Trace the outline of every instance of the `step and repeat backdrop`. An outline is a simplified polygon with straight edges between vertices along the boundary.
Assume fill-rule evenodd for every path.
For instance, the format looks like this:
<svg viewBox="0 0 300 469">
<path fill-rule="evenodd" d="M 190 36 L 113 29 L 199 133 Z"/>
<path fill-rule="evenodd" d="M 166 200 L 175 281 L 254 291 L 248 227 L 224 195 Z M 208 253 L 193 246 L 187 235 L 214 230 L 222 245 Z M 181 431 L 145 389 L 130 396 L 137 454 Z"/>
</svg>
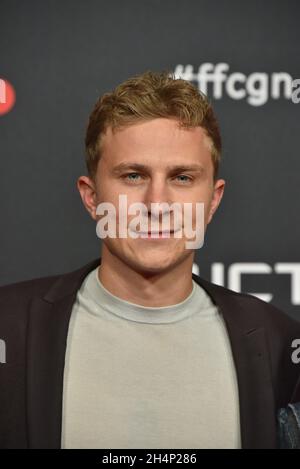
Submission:
<svg viewBox="0 0 300 469">
<path fill-rule="evenodd" d="M 100 255 L 100 241 L 95 232 L 95 225 L 84 209 L 76 187 L 77 176 L 86 173 L 84 158 L 84 136 L 89 114 L 98 97 L 129 77 L 147 70 L 172 70 L 177 76 L 190 81 L 208 96 L 214 107 L 221 127 L 223 148 L 220 176 L 226 180 L 224 198 L 206 233 L 204 246 L 196 252 L 194 272 L 209 280 L 237 291 L 250 293 L 276 305 L 294 317 L 300 319 L 300 47 L 299 35 L 300 5 L 298 1 L 247 1 L 187 0 L 181 3 L 170 0 L 110 0 L 46 0 L 42 1 L 0 0 L 0 170 L 1 178 L 0 285 L 37 277 L 66 272 L 77 268 Z"/>
</svg>

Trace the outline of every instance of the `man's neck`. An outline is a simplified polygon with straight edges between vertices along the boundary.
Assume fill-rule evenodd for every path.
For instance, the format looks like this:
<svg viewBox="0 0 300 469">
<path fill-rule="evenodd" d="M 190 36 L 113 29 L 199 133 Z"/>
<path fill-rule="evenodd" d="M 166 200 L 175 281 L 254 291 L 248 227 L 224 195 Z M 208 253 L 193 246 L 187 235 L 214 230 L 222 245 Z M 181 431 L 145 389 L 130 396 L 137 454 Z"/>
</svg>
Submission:
<svg viewBox="0 0 300 469">
<path fill-rule="evenodd" d="M 101 258 L 101 264 L 98 269 L 98 277 L 103 286 L 112 294 L 126 301 L 147 307 L 161 307 L 174 305 L 183 301 L 189 296 L 192 291 L 193 286 L 192 279 L 192 273 L 193 257 L 191 256 L 185 259 L 180 263 L 172 268 L 161 272 L 154 273 L 138 271 L 104 249 Z"/>
</svg>

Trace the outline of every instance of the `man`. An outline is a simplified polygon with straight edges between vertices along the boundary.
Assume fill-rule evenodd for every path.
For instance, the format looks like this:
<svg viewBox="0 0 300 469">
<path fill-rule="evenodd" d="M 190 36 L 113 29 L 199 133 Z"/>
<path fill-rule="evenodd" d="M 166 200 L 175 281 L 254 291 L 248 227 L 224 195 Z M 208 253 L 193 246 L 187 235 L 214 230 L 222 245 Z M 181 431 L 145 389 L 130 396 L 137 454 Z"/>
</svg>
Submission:
<svg viewBox="0 0 300 469">
<path fill-rule="evenodd" d="M 1 365 L 0 386 L 1 400 L 0 447 L 48 448 L 274 448 L 278 446 L 276 417 L 278 410 L 299 399 L 299 368 L 291 359 L 293 339 L 300 337 L 300 325 L 275 307 L 250 295 L 237 293 L 204 280 L 191 272 L 196 249 L 187 248 L 188 236 L 185 231 L 178 238 L 177 231 L 189 225 L 201 231 L 196 208 L 198 203 L 203 204 L 202 220 L 205 231 L 220 203 L 224 192 L 225 180 L 217 178 L 222 144 L 217 121 L 208 100 L 191 84 L 163 73 L 148 72 L 130 79 L 99 99 L 90 117 L 86 137 L 88 175 L 78 178 L 78 188 L 84 204 L 103 236 L 101 257 L 74 272 L 2 287 L 0 291 L 0 332 L 6 346 L 6 363 Z M 120 196 L 125 197 L 129 208 L 138 203 L 145 207 L 144 216 L 149 223 L 144 230 L 132 228 L 133 212 L 128 209 L 126 236 L 103 235 L 104 211 L 98 210 L 102 203 L 115 207 L 115 221 L 118 229 L 123 221 L 119 206 Z M 153 207 L 157 204 L 193 204 L 189 218 L 172 218 L 168 237 L 163 236 L 166 213 L 156 213 Z M 155 231 L 151 224 L 153 213 L 159 223 Z"/>
</svg>

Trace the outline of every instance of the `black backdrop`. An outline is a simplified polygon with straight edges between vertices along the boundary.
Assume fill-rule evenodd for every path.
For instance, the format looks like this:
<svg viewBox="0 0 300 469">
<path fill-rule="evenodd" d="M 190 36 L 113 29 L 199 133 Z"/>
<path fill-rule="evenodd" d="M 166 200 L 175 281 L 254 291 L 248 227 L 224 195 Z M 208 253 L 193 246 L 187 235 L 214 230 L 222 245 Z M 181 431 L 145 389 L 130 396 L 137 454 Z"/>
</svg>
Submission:
<svg viewBox="0 0 300 469">
<path fill-rule="evenodd" d="M 187 0 L 183 2 L 168 0 L 109 0 L 62 0 L 34 1 L 0 0 L 1 27 L 0 32 L 0 169 L 1 178 L 0 284 L 65 272 L 76 268 L 100 255 L 100 242 L 95 233 L 95 226 L 83 207 L 76 188 L 76 178 L 85 172 L 83 139 L 88 116 L 97 97 L 132 75 L 148 70 L 170 69 L 199 86 L 205 82 L 205 69 L 210 71 L 207 92 L 215 107 L 221 126 L 224 148 L 220 176 L 226 180 L 225 194 L 220 207 L 207 232 L 204 247 L 197 252 L 195 269 L 200 267 L 200 275 L 230 288 L 259 295 L 283 309 L 292 316 L 300 318 L 300 261 L 299 250 L 300 230 L 299 211 L 300 179 L 299 127 L 300 105 L 291 100 L 291 81 L 300 77 L 299 52 L 300 3 L 296 1 L 245 1 Z M 9 83 L 16 92 L 15 104 L 8 112 L 4 105 L 4 90 L 10 100 Z M 225 64 L 220 88 L 213 82 L 212 73 Z"/>
</svg>

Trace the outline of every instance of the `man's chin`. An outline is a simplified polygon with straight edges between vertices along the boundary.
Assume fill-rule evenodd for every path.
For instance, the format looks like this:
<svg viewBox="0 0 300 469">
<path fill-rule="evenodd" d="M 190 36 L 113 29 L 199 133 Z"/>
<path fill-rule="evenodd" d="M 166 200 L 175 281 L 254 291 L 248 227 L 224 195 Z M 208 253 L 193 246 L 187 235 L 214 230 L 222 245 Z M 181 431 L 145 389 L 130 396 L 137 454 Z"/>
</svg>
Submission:
<svg viewBox="0 0 300 469">
<path fill-rule="evenodd" d="M 130 248 L 122 246 L 122 249 L 116 249 L 116 246 L 112 245 L 108 246 L 106 245 L 111 255 L 120 261 L 125 265 L 134 271 L 146 275 L 146 274 L 153 275 L 165 272 L 171 270 L 187 258 L 187 252 L 179 250 L 179 249 L 175 252 L 160 249 L 160 250 L 152 249 L 154 250 L 140 249 L 136 249 L 131 246 Z"/>
<path fill-rule="evenodd" d="M 179 259 L 172 258 L 172 259 L 169 258 L 163 259 L 161 255 L 160 257 L 156 257 L 152 258 L 145 257 L 138 259 L 131 260 L 127 263 L 136 271 L 144 275 L 155 275 L 166 272 L 173 269 L 179 261 Z"/>
</svg>

